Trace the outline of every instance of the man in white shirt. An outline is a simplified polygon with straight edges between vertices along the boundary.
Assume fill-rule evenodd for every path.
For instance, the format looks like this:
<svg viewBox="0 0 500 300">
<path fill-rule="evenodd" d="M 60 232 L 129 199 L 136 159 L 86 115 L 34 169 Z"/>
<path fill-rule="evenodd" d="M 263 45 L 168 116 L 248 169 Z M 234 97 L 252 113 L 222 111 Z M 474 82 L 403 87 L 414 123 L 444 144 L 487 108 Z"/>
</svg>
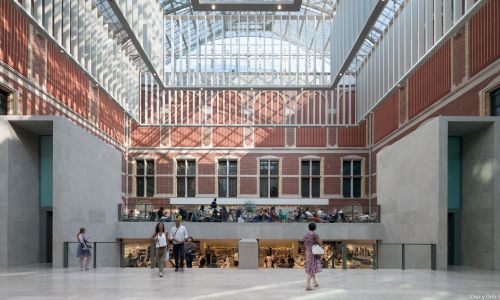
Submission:
<svg viewBox="0 0 500 300">
<path fill-rule="evenodd" d="M 173 244 L 173 253 L 175 261 L 175 271 L 177 272 L 180 266 L 181 270 L 183 270 L 184 264 L 184 242 L 186 242 L 188 238 L 188 234 L 187 230 L 185 226 L 181 225 L 179 219 L 175 219 L 175 225 L 171 228 L 170 233 L 170 238 Z"/>
</svg>

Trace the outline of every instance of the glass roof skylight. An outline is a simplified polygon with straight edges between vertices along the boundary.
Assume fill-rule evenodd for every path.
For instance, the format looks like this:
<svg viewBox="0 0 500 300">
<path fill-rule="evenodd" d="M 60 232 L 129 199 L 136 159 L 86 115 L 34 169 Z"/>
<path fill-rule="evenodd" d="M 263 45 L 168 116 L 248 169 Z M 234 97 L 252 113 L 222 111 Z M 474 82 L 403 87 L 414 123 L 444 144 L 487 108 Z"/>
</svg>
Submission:
<svg viewBox="0 0 500 300">
<path fill-rule="evenodd" d="M 357 73 L 357 72 L 382 35 L 393 19 L 400 8 L 404 1 L 405 0 L 389 0 L 386 5 L 382 12 L 370 31 L 354 59 L 348 69 L 349 73 L 353 74 Z"/>
</svg>

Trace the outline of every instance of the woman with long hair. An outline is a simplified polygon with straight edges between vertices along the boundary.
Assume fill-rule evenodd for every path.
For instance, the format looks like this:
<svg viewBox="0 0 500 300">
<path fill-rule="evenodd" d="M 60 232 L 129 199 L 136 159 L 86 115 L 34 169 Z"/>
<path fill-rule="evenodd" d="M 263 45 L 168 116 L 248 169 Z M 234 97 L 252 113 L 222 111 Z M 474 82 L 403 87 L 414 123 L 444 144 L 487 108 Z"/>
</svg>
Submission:
<svg viewBox="0 0 500 300">
<path fill-rule="evenodd" d="M 89 265 L 91 258 L 92 254 L 90 242 L 87 237 L 86 234 L 86 229 L 83 227 L 81 227 L 77 236 L 78 245 L 77 250 L 77 256 L 79 260 L 81 271 L 85 271 L 89 270 Z"/>
<path fill-rule="evenodd" d="M 159 222 L 156 226 L 155 229 L 155 233 L 152 235 L 151 239 L 155 242 L 156 250 L 156 260 L 158 264 L 159 272 L 159 277 L 163 277 L 163 270 L 165 263 L 165 259 L 167 250 L 168 242 L 168 233 L 165 232 L 165 228 L 163 223 Z"/>
<path fill-rule="evenodd" d="M 316 223 L 309 223 L 308 227 L 309 231 L 304 237 L 305 255 L 305 270 L 307 274 L 306 289 L 308 291 L 312 290 L 311 283 L 311 279 L 313 283 L 313 287 L 318 287 L 319 285 L 316 279 L 316 274 L 321 272 L 321 257 L 316 257 L 313 253 L 311 248 L 315 245 L 321 245 L 322 243 L 319 234 L 315 233 L 316 227 Z"/>
</svg>

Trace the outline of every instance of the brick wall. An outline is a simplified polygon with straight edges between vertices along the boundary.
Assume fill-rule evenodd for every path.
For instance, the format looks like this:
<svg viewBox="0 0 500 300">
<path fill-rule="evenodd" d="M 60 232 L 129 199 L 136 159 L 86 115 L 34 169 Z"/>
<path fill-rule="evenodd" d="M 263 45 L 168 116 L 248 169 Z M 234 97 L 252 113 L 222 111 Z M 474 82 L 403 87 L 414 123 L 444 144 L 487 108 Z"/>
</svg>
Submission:
<svg viewBox="0 0 500 300">
<path fill-rule="evenodd" d="M 325 191 L 321 196 L 337 201 L 365 201 L 368 190 L 368 156 L 366 152 L 354 154 L 348 151 L 338 153 L 318 154 L 314 156 L 322 160 L 322 168 L 321 172 Z M 171 150 L 166 153 L 153 149 L 148 150 L 135 150 L 129 153 L 130 173 L 134 174 L 134 162 L 136 158 L 156 159 L 156 195 L 152 198 L 134 198 L 134 187 L 128 187 L 131 194 L 131 201 L 137 201 L 146 200 L 154 204 L 162 204 L 172 197 L 176 197 L 175 193 L 176 177 L 176 159 L 185 157 L 185 153 L 181 151 Z M 217 188 L 217 166 L 219 157 L 227 157 L 227 152 L 215 150 L 209 152 L 199 151 L 189 152 L 189 156 L 197 160 L 197 196 L 216 196 Z M 272 156 L 280 160 L 281 197 L 300 197 L 300 183 L 301 175 L 300 165 L 301 159 L 310 156 L 311 152 L 293 153 L 285 151 L 272 153 Z M 268 157 L 269 153 L 261 152 L 244 153 L 237 151 L 231 151 L 230 156 L 238 160 L 238 177 L 239 195 L 258 197 L 259 166 L 259 157 Z M 342 169 L 342 159 L 360 159 L 364 162 L 362 166 L 363 184 L 363 198 L 353 199 L 341 197 Z M 133 184 L 134 176 L 130 176 L 128 181 Z"/>
<path fill-rule="evenodd" d="M 4 62 L 8 65 L 13 68 L 24 76 L 28 76 L 28 23 L 9 1 L 0 1 L 0 60 Z"/>
</svg>

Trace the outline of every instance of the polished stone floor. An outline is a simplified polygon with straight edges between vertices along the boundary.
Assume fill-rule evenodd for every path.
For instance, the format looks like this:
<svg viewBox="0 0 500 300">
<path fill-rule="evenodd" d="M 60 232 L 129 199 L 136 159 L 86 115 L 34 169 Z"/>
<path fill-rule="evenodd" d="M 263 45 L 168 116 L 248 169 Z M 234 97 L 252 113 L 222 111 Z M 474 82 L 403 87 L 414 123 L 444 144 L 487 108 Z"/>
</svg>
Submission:
<svg viewBox="0 0 500 300">
<path fill-rule="evenodd" d="M 0 269 L 0 299 L 172 299 L 331 299 L 483 299 L 487 300 L 500 299 L 500 272 L 496 272 L 461 268 L 445 272 L 421 270 L 325 270 L 318 275 L 320 287 L 313 291 L 305 291 L 305 275 L 303 270 L 291 269 L 251 270 L 221 269 L 196 269 L 175 273 L 169 268 L 164 278 L 158 278 L 156 271 L 149 269 L 134 269 L 104 268 L 83 272 L 78 269 L 53 269 L 40 266 L 29 268 Z"/>
</svg>

